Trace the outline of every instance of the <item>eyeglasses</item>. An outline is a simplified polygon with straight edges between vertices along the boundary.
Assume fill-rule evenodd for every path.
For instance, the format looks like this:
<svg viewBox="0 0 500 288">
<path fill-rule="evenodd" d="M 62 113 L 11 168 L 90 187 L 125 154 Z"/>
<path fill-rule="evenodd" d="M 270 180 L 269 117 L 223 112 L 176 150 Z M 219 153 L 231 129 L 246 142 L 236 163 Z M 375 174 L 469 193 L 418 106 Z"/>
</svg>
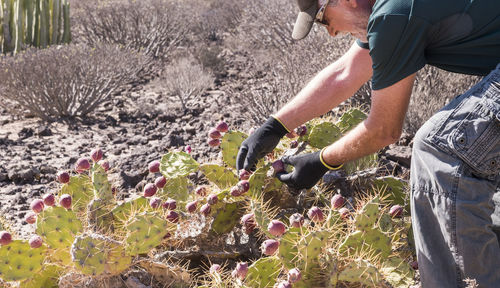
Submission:
<svg viewBox="0 0 500 288">
<path fill-rule="evenodd" d="M 326 20 L 324 19 L 324 15 L 326 8 L 328 5 L 330 1 L 331 0 L 327 0 L 326 3 L 321 6 L 317 13 L 314 21 L 319 24 L 326 26 L 328 26 L 328 24 Z"/>
</svg>

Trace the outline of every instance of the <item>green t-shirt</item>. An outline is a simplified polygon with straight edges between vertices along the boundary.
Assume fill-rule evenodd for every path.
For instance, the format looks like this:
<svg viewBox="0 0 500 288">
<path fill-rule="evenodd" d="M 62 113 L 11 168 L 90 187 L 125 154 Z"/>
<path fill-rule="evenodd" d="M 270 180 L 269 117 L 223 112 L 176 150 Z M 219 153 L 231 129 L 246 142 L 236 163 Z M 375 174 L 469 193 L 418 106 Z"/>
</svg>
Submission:
<svg viewBox="0 0 500 288">
<path fill-rule="evenodd" d="M 372 89 L 377 90 L 386 88 L 417 71 L 428 64 L 453 72 L 476 75 L 486 75 L 500 63 L 500 0 L 377 0 L 369 19 L 367 30 L 368 43 L 357 41 L 361 47 L 369 49 L 373 64 Z"/>
</svg>

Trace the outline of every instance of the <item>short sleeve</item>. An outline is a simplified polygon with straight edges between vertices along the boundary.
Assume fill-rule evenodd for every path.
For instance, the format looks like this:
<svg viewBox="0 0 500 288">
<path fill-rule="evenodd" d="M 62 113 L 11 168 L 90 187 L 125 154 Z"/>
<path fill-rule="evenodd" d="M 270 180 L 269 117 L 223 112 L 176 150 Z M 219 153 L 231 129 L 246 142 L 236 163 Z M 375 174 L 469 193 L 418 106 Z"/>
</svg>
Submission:
<svg viewBox="0 0 500 288">
<path fill-rule="evenodd" d="M 425 40 L 429 25 L 424 21 L 403 15 L 381 15 L 369 21 L 368 28 L 368 40 L 373 66 L 372 89 L 379 90 L 390 86 L 416 72 L 426 65 L 425 52 Z"/>
</svg>

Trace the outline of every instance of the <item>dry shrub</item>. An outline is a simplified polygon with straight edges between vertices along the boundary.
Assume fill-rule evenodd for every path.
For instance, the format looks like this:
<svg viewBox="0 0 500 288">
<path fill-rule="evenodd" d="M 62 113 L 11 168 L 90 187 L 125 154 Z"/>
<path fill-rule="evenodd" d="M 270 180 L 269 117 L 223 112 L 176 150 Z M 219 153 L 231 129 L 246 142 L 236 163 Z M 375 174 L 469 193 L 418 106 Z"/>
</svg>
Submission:
<svg viewBox="0 0 500 288">
<path fill-rule="evenodd" d="M 166 58 L 172 50 L 186 40 L 187 32 L 190 28 L 191 18 L 185 13 L 186 9 L 181 9 L 178 3 L 183 3 L 164 0 L 148 0 L 138 1 L 128 0 L 98 1 L 94 0 L 89 2 L 81 1 L 78 12 L 73 16 L 74 28 L 74 41 L 85 43 L 92 46 L 100 42 L 118 44 L 128 49 L 132 49 L 157 58 Z"/>
<path fill-rule="evenodd" d="M 3 97 L 16 103 L 23 109 L 27 110 L 36 116 L 47 121 L 76 116 L 82 117 L 90 113 L 115 93 L 123 89 L 124 85 L 137 80 L 143 72 L 151 63 L 152 59 L 140 53 L 127 50 L 114 45 L 106 44 L 97 44 L 95 48 L 79 45 L 53 46 L 44 50 L 30 49 L 15 56 L 3 58 L 0 63 L 0 89 Z M 2 100 L 0 106 L 5 105 Z"/>
</svg>

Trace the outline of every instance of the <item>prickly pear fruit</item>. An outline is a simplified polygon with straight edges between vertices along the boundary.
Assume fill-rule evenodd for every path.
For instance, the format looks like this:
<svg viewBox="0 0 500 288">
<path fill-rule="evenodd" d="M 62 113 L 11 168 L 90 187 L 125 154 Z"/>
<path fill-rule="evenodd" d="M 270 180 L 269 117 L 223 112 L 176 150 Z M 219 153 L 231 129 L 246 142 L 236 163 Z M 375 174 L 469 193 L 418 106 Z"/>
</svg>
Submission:
<svg viewBox="0 0 500 288">
<path fill-rule="evenodd" d="M 242 180 L 248 180 L 250 178 L 251 174 L 252 173 L 246 170 L 242 169 L 241 171 L 240 169 L 239 175 L 239 179 Z"/>
<path fill-rule="evenodd" d="M 412 269 L 417 270 L 418 270 L 418 263 L 415 259 L 414 261 L 412 261 L 409 263 L 412 268 Z"/>
<path fill-rule="evenodd" d="M 272 165 L 274 172 L 275 173 L 279 173 L 284 171 L 285 170 L 285 166 L 282 160 L 277 160 L 273 162 Z"/>
<path fill-rule="evenodd" d="M 155 185 L 158 189 L 162 189 L 166 184 L 167 181 L 165 177 L 163 175 L 158 177 L 155 180 Z"/>
<path fill-rule="evenodd" d="M 108 171 L 110 167 L 109 161 L 105 160 L 102 160 L 97 163 L 105 170 L 103 171 Z"/>
<path fill-rule="evenodd" d="M 192 150 L 191 146 L 190 145 L 186 145 L 184 148 L 184 151 L 189 154 L 191 154 Z"/>
<path fill-rule="evenodd" d="M 157 188 L 154 184 L 150 183 L 149 183 L 145 185 L 143 192 L 143 196 L 146 197 L 150 197 L 156 194 L 157 190 Z"/>
<path fill-rule="evenodd" d="M 204 186 L 200 186 L 196 188 L 195 191 L 196 194 L 203 197 L 206 196 L 208 188 Z"/>
<path fill-rule="evenodd" d="M 279 241 L 278 241 L 274 239 L 269 239 L 262 242 L 261 249 L 263 254 L 270 256 L 274 255 L 277 250 L 278 250 L 279 246 Z"/>
<path fill-rule="evenodd" d="M 302 226 L 304 222 L 304 216 L 299 213 L 294 213 L 289 217 L 289 221 L 291 226 L 297 228 L 302 227 Z"/>
<path fill-rule="evenodd" d="M 241 192 L 241 194 L 242 194 L 246 193 L 249 189 L 250 188 L 250 184 L 248 180 L 240 180 L 237 184 L 237 186 Z"/>
<path fill-rule="evenodd" d="M 294 140 L 290 142 L 290 148 L 293 149 L 298 147 L 298 141 Z"/>
<path fill-rule="evenodd" d="M 37 219 L 36 213 L 30 211 L 26 214 L 24 219 L 28 224 L 32 224 L 36 223 L 36 219 Z"/>
<path fill-rule="evenodd" d="M 219 139 L 211 139 L 211 137 L 208 141 L 208 145 L 211 147 L 219 147 L 221 143 L 221 140 Z"/>
<path fill-rule="evenodd" d="M 220 132 L 223 133 L 227 132 L 228 130 L 228 124 L 226 122 L 222 121 L 218 123 L 215 129 Z"/>
<path fill-rule="evenodd" d="M 274 287 L 279 288 L 292 288 L 292 284 L 288 281 L 282 281 L 280 282 Z"/>
<path fill-rule="evenodd" d="M 253 233 L 252 232 L 256 226 L 256 224 L 253 213 L 251 213 L 243 215 L 240 221 L 241 225 L 244 227 L 245 231 L 246 235 L 247 234 Z"/>
<path fill-rule="evenodd" d="M 220 132 L 215 128 L 212 128 L 209 132 L 209 137 L 212 139 L 220 139 L 222 136 Z"/>
<path fill-rule="evenodd" d="M 233 196 L 238 197 L 236 196 L 241 196 L 242 194 L 240 190 L 237 186 L 233 186 L 230 190 L 230 194 Z"/>
<path fill-rule="evenodd" d="M 394 205 L 391 207 L 389 212 L 392 218 L 398 218 L 402 217 L 403 213 L 403 207 L 397 204 L 398 205 Z"/>
<path fill-rule="evenodd" d="M 302 126 L 297 127 L 294 131 L 299 137 L 302 136 L 304 136 L 307 132 L 307 127 L 304 125 L 300 125 Z"/>
<path fill-rule="evenodd" d="M 341 217 L 341 218 L 346 219 L 349 217 L 350 212 L 348 208 L 344 207 L 343 207 L 338 210 L 338 211 Z"/>
<path fill-rule="evenodd" d="M 271 220 L 271 221 L 268 225 L 268 232 L 272 235 L 278 237 L 279 237 L 285 233 L 286 231 L 286 227 L 284 223 L 278 220 Z"/>
<path fill-rule="evenodd" d="M 12 241 L 12 236 L 9 232 L 5 231 L 0 231 L 0 245 L 7 245 L 11 243 Z"/>
<path fill-rule="evenodd" d="M 211 210 L 211 205 L 207 203 L 205 204 L 200 207 L 200 211 L 204 216 L 208 216 Z"/>
<path fill-rule="evenodd" d="M 307 214 L 310 219 L 314 222 L 319 223 L 324 221 L 324 217 L 323 213 L 321 209 L 315 206 L 314 206 L 310 208 Z"/>
<path fill-rule="evenodd" d="M 246 277 L 248 270 L 248 264 L 245 262 L 239 262 L 234 270 L 233 269 L 232 276 L 236 278 L 236 277 L 242 280 Z"/>
<path fill-rule="evenodd" d="M 43 242 L 42 238 L 41 237 L 37 235 L 33 235 L 29 240 L 29 244 L 31 248 L 38 248 L 42 246 Z"/>
<path fill-rule="evenodd" d="M 61 206 L 67 209 L 71 209 L 72 205 L 72 199 L 71 195 L 67 194 L 64 194 L 60 196 L 59 203 Z"/>
<path fill-rule="evenodd" d="M 156 160 L 152 161 L 148 164 L 148 169 L 150 173 L 156 173 L 160 171 L 160 161 Z"/>
<path fill-rule="evenodd" d="M 176 212 L 172 210 L 169 210 L 166 216 L 166 218 L 169 222 L 176 223 L 178 222 L 179 218 L 179 214 Z"/>
<path fill-rule="evenodd" d="M 77 160 L 75 169 L 77 173 L 81 173 L 85 171 L 90 169 L 90 163 L 88 159 L 83 157 L 84 158 L 80 158 Z"/>
<path fill-rule="evenodd" d="M 157 209 L 161 204 L 161 199 L 157 197 L 152 197 L 149 202 L 150 206 L 154 209 Z"/>
<path fill-rule="evenodd" d="M 94 162 L 97 162 L 101 160 L 103 156 L 103 152 L 100 148 L 96 148 L 92 150 L 91 150 L 90 154 L 91 158 Z"/>
<path fill-rule="evenodd" d="M 336 194 L 332 197 L 331 202 L 332 209 L 337 209 L 343 206 L 344 205 L 346 200 L 345 199 L 341 194 Z"/>
<path fill-rule="evenodd" d="M 190 202 L 186 204 L 186 209 L 188 213 L 194 213 L 196 211 L 197 207 L 197 202 L 196 200 L 191 202 Z"/>
<path fill-rule="evenodd" d="M 219 273 L 221 269 L 221 266 L 218 264 L 212 264 L 209 270 L 210 273 Z"/>
<path fill-rule="evenodd" d="M 56 201 L 55 198 L 54 194 L 50 193 L 46 193 L 43 197 L 43 199 L 44 205 L 49 206 L 54 206 Z"/>
<path fill-rule="evenodd" d="M 302 274 L 301 276 L 301 271 L 297 268 L 292 268 L 294 269 L 290 269 L 288 273 L 288 281 L 293 284 L 294 283 L 301 280 Z"/>
<path fill-rule="evenodd" d="M 215 205 L 218 201 L 218 198 L 216 194 L 212 194 L 208 196 L 207 199 L 207 203 L 211 205 Z"/>
<path fill-rule="evenodd" d="M 165 209 L 170 210 L 175 210 L 177 208 L 176 204 L 176 200 L 174 199 L 168 199 L 163 203 L 162 207 Z"/>
<path fill-rule="evenodd" d="M 68 183 L 70 180 L 70 176 L 68 172 L 64 171 L 59 171 L 57 175 L 57 181 L 58 181 L 63 184 Z"/>
<path fill-rule="evenodd" d="M 44 202 L 40 199 L 36 199 L 31 202 L 30 207 L 35 213 L 39 213 L 43 211 L 44 209 Z"/>
</svg>

